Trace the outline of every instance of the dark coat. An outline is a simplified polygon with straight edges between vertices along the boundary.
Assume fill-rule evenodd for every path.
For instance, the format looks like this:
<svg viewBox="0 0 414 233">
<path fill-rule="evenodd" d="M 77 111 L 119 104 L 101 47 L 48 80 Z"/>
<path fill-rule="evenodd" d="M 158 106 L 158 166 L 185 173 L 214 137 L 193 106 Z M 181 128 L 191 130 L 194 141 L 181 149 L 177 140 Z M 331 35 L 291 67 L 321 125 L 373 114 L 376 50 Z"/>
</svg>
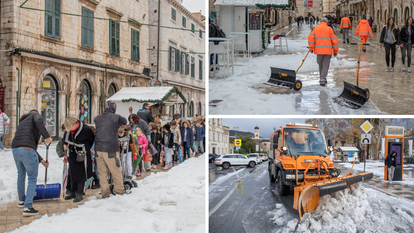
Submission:
<svg viewBox="0 0 414 233">
<path fill-rule="evenodd" d="M 73 135 L 71 132 L 65 132 L 64 137 L 64 144 L 68 145 L 69 159 L 68 157 L 69 164 L 69 168 L 71 176 L 71 182 L 79 183 L 86 181 L 86 175 L 89 179 L 92 175 L 92 169 L 91 148 L 93 144 L 95 136 L 93 132 L 89 126 L 84 124 L 81 122 L 78 131 L 77 129 Z M 87 169 L 87 176 L 85 173 L 85 166 L 84 162 L 77 162 L 77 155 L 76 151 L 81 151 L 83 147 L 78 147 L 83 144 L 86 152 L 87 164 L 86 171 Z"/>
<path fill-rule="evenodd" d="M 194 139 L 193 131 L 191 127 L 185 128 L 184 126 L 182 129 L 181 127 L 181 135 L 182 143 L 184 143 L 184 133 L 185 129 L 187 129 L 187 147 L 190 148 L 192 147 Z"/>
<path fill-rule="evenodd" d="M 166 147 L 171 148 L 173 148 L 174 144 L 174 135 L 170 130 L 168 133 L 164 133 L 164 135 L 161 143 Z M 167 143 L 165 143 L 166 136 L 167 138 L 168 136 Z"/>
<path fill-rule="evenodd" d="M 398 44 L 403 44 L 408 43 L 408 36 L 409 38 L 408 30 L 408 26 L 406 25 L 404 25 L 401 29 L 398 40 Z M 411 44 L 414 44 L 414 27 L 412 24 L 411 27 Z"/>
<path fill-rule="evenodd" d="M 122 125 L 128 124 L 126 118 L 114 113 L 115 112 L 107 108 L 106 108 L 103 113 L 95 117 L 94 121 L 96 129 L 95 142 L 95 151 L 107 152 L 112 153 L 119 151 L 118 136 L 118 128 Z"/>
<path fill-rule="evenodd" d="M 205 128 L 200 124 L 201 127 L 196 127 L 198 126 L 193 127 L 195 128 L 195 140 L 198 141 L 202 141 L 205 135 Z"/>
<path fill-rule="evenodd" d="M 385 160 L 385 164 L 387 167 L 391 167 L 392 166 L 396 167 L 397 163 L 397 161 L 396 163 L 397 158 L 398 157 L 394 156 L 391 155 L 397 152 L 393 151 L 387 156 L 387 158 Z"/>
<path fill-rule="evenodd" d="M 144 120 L 140 119 L 138 123 L 136 124 L 129 124 L 131 125 L 131 129 L 135 134 L 135 130 L 138 126 L 139 127 L 144 135 L 148 138 L 151 136 L 151 131 L 149 127 L 147 122 Z"/>
<path fill-rule="evenodd" d="M 155 121 L 153 117 L 151 112 L 148 110 L 144 108 L 140 110 L 137 113 L 137 115 L 147 123 L 153 122 Z"/>
<path fill-rule="evenodd" d="M 162 141 L 162 137 L 160 133 L 156 133 L 152 132 L 151 135 L 151 142 L 157 150 L 158 152 L 161 146 Z M 157 142 L 160 141 L 160 143 Z"/>
<path fill-rule="evenodd" d="M 399 34 L 400 33 L 398 28 L 396 25 L 392 30 L 394 37 L 394 44 L 396 44 L 398 42 Z M 385 39 L 387 31 L 387 27 L 385 25 L 382 30 L 380 39 L 380 43 L 384 43 L 385 41 Z"/>
</svg>

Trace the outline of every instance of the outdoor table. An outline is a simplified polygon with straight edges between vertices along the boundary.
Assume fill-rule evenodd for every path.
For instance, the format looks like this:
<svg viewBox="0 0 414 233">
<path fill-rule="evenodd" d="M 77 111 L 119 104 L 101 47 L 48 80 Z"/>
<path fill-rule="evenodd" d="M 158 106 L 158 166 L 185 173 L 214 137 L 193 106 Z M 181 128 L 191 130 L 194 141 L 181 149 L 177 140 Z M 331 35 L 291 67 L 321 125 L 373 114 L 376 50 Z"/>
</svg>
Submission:
<svg viewBox="0 0 414 233">
<path fill-rule="evenodd" d="M 250 60 L 251 54 L 251 50 L 250 41 L 251 43 L 250 36 L 250 32 L 225 32 L 226 34 L 235 35 L 247 35 L 248 37 L 247 42 L 248 40 L 246 47 L 247 45 L 247 53 L 248 61 Z"/>
<path fill-rule="evenodd" d="M 228 43 L 227 44 L 227 50 L 230 51 L 232 58 L 230 62 L 230 56 L 227 56 L 227 67 L 226 65 L 227 73 L 228 73 L 229 66 L 232 66 L 232 74 L 234 74 L 234 38 L 230 38 L 214 37 L 209 37 L 209 41 L 219 41 L 230 42 Z M 232 48 L 230 48 L 230 43 L 232 44 Z"/>
</svg>

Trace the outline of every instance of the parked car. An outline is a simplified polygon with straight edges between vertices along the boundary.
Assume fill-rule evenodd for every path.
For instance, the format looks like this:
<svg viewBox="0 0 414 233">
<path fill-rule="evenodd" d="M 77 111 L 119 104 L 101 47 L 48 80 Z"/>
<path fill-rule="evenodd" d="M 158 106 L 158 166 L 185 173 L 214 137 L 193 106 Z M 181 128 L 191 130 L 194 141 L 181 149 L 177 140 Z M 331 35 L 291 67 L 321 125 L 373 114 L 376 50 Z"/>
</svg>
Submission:
<svg viewBox="0 0 414 233">
<path fill-rule="evenodd" d="M 263 161 L 259 154 L 255 153 L 251 153 L 253 154 L 249 154 L 248 157 L 251 158 L 255 158 L 256 159 L 256 163 L 259 164 L 263 162 Z"/>
<path fill-rule="evenodd" d="M 209 163 L 214 163 L 215 159 L 219 157 L 217 154 L 209 154 Z"/>
<path fill-rule="evenodd" d="M 231 166 L 246 166 L 253 167 L 257 164 L 256 159 L 257 158 L 252 158 L 239 154 L 225 154 L 227 155 L 222 155 L 215 160 L 215 165 L 217 166 L 221 166 L 224 168 L 222 169 L 227 169 Z"/>
<path fill-rule="evenodd" d="M 261 154 L 262 158 L 263 161 L 267 161 L 268 159 L 268 158 L 267 154 Z"/>
</svg>

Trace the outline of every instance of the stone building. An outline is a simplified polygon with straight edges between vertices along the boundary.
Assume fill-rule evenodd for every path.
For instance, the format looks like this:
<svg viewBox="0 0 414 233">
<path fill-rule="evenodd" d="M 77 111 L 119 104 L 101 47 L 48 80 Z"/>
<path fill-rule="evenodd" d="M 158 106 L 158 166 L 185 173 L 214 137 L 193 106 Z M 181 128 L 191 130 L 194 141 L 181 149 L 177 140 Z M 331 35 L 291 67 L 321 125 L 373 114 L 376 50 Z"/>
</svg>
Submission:
<svg viewBox="0 0 414 233">
<path fill-rule="evenodd" d="M 262 152 L 268 152 L 270 149 L 270 139 L 268 138 L 264 138 L 260 137 L 260 130 L 258 126 L 257 125 L 254 129 L 254 135 L 252 139 L 254 140 L 259 147 L 259 151 Z"/>
<path fill-rule="evenodd" d="M 203 73 L 205 62 L 205 37 L 206 39 L 204 19 L 206 18 L 199 13 L 190 13 L 182 4 L 182 0 L 153 0 L 149 2 L 149 23 L 154 25 L 158 24 L 169 27 L 181 28 L 184 30 L 175 30 L 168 28 L 160 27 L 162 28 L 152 27 L 149 30 L 150 39 L 149 41 L 150 55 L 149 59 L 152 77 L 163 85 L 172 86 L 177 86 L 187 100 L 187 104 L 174 105 L 170 109 L 170 113 L 180 113 L 182 117 L 194 117 L 194 114 L 205 115 L 205 78 Z M 159 29 L 159 37 L 157 36 Z"/>
<path fill-rule="evenodd" d="M 296 17 L 301 16 L 306 17 L 311 15 L 315 17 L 319 17 L 320 18 L 325 15 L 324 10 L 322 3 L 323 0 L 313 0 L 312 2 L 312 6 L 311 6 L 308 4 L 304 4 L 310 1 L 300 0 L 296 2 L 297 11 L 296 16 Z"/>
<path fill-rule="evenodd" d="M 225 154 L 232 153 L 232 148 L 229 142 L 229 127 L 225 126 L 223 126 L 221 118 L 210 118 L 209 121 L 209 145 L 208 152 L 211 154 L 216 154 L 220 155 Z"/>
<path fill-rule="evenodd" d="M 1 84 L 5 89 L 5 101 L 4 110 L 11 119 L 10 134 L 4 137 L 5 146 L 9 147 L 20 117 L 32 109 L 37 109 L 43 116 L 51 136 L 55 139 L 62 135 L 60 127 L 67 115 L 78 116 L 84 123 L 93 123 L 94 117 L 103 111 L 105 100 L 123 87 L 132 86 L 148 86 L 151 78 L 143 69 L 149 68 L 149 27 L 139 23 L 148 24 L 148 1 L 124 0 L 78 0 L 74 1 L 48 0 L 27 1 L 21 0 L 1 0 L 0 15 L 1 22 L 0 41 L 0 73 Z M 24 7 L 34 9 L 29 9 L 18 7 L 25 1 Z M 99 19 L 91 17 L 105 18 Z"/>
</svg>

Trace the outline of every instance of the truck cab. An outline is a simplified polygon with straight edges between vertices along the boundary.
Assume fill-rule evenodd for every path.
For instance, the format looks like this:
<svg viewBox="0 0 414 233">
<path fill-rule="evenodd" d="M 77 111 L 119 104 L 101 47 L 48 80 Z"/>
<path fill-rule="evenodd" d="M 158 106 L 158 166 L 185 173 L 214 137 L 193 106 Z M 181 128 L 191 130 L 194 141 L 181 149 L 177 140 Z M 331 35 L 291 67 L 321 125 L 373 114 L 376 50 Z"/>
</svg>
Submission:
<svg viewBox="0 0 414 233">
<path fill-rule="evenodd" d="M 331 145 L 327 145 L 323 131 L 315 125 L 309 124 L 290 123 L 289 124 L 276 130 L 271 136 L 271 147 L 269 157 L 268 167 L 270 182 L 276 182 L 279 193 L 283 196 L 288 195 L 291 187 L 295 187 L 304 181 L 304 173 L 307 168 L 307 176 L 313 176 L 317 177 L 328 173 L 321 167 L 326 167 L 332 177 L 338 177 L 340 173 L 339 169 L 334 168 L 334 163 L 330 159 L 330 153 L 332 149 Z M 312 162 L 316 158 L 322 158 L 321 162 Z"/>
</svg>

